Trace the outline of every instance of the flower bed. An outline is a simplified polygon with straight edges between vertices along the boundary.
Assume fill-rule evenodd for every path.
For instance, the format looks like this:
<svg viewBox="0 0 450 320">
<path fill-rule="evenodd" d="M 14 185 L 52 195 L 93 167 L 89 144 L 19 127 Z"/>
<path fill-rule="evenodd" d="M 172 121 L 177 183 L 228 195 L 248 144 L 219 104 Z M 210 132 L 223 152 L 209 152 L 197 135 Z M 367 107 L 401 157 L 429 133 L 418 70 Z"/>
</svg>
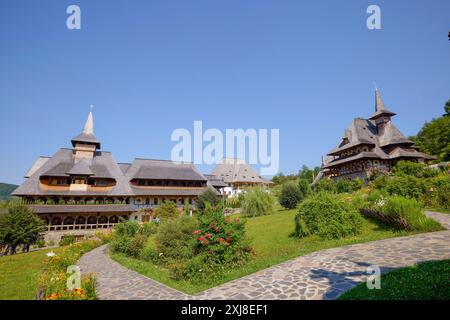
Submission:
<svg viewBox="0 0 450 320">
<path fill-rule="evenodd" d="M 56 254 L 49 254 L 45 263 L 45 267 L 39 278 L 39 285 L 37 293 L 37 299 L 42 300 L 91 300 L 96 299 L 95 286 L 95 274 L 84 275 L 81 279 L 81 288 L 71 290 L 67 289 L 67 282 L 69 275 L 67 272 L 67 268 L 72 265 L 76 265 L 77 261 L 83 254 L 88 252 L 101 245 L 103 241 L 97 240 L 86 240 L 81 242 L 75 243 L 65 247 Z"/>
</svg>

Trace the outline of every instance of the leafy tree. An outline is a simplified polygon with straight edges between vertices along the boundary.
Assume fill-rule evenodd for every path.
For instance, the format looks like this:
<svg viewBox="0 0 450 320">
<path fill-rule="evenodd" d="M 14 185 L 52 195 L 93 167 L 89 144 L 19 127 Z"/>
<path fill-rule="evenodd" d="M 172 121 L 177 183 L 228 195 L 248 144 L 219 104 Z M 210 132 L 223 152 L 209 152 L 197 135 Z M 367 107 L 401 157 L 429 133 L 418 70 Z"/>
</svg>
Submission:
<svg viewBox="0 0 450 320">
<path fill-rule="evenodd" d="M 416 137 L 413 137 L 414 142 L 420 149 L 422 151 L 438 157 L 437 161 L 450 161 L 450 99 L 446 104 L 444 108 L 446 112 L 444 116 L 434 119 L 430 122 L 425 124 L 419 132 Z"/>
<path fill-rule="evenodd" d="M 298 187 L 300 190 L 303 196 L 305 197 L 311 193 L 312 191 L 310 182 L 306 179 L 302 178 L 298 180 Z"/>
<path fill-rule="evenodd" d="M 213 189 L 209 188 L 199 195 L 196 201 L 197 207 L 200 211 L 204 212 L 204 211 L 206 207 L 206 203 L 208 203 L 212 206 L 214 207 L 219 203 L 220 199 L 219 197 Z"/>
<path fill-rule="evenodd" d="M 320 168 L 318 167 L 313 168 L 315 169 L 309 169 L 307 166 L 303 165 L 298 175 L 299 179 L 305 179 L 311 183 L 313 182 L 314 178 L 315 177 L 316 177 L 320 170 Z"/>
<path fill-rule="evenodd" d="M 11 254 L 15 253 L 18 246 L 22 244 L 33 244 L 40 238 L 46 227 L 42 220 L 28 207 L 20 202 L 15 201 L 8 204 L 7 213 L 0 214 L 0 246 L 5 247 Z"/>
<path fill-rule="evenodd" d="M 303 198 L 304 197 L 302 193 L 298 187 L 294 182 L 290 182 L 286 183 L 282 186 L 281 193 L 279 197 L 279 202 L 284 208 L 289 209 L 294 209 Z"/>
<path fill-rule="evenodd" d="M 165 219 L 163 218 L 169 219 L 178 217 L 180 213 L 178 209 L 176 204 L 172 201 L 164 201 L 155 211 L 155 215 L 160 218 Z"/>
<path fill-rule="evenodd" d="M 269 193 L 259 188 L 255 188 L 257 189 L 250 190 L 245 193 L 242 203 L 242 215 L 245 216 L 252 216 L 252 217 L 271 214 L 275 213 L 276 199 Z"/>
</svg>

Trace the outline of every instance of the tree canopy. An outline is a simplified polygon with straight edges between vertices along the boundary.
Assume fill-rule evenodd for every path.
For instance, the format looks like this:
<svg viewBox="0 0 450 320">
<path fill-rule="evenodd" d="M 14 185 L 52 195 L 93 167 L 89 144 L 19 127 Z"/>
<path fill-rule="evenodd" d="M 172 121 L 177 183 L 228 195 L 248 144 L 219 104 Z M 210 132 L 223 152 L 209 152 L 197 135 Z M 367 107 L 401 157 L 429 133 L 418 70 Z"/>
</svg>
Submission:
<svg viewBox="0 0 450 320">
<path fill-rule="evenodd" d="M 445 114 L 441 117 L 434 119 L 430 122 L 425 123 L 422 128 L 416 136 L 412 138 L 415 143 L 420 149 L 421 151 L 438 157 L 437 161 L 450 161 L 450 100 L 444 105 Z"/>
<path fill-rule="evenodd" d="M 7 204 L 7 212 L 0 215 L 0 246 L 6 249 L 9 253 L 14 254 L 18 246 L 22 244 L 33 244 L 41 237 L 41 233 L 45 230 L 45 225 L 41 219 L 34 213 L 32 209 L 21 203 L 16 201 L 13 201 Z"/>
</svg>

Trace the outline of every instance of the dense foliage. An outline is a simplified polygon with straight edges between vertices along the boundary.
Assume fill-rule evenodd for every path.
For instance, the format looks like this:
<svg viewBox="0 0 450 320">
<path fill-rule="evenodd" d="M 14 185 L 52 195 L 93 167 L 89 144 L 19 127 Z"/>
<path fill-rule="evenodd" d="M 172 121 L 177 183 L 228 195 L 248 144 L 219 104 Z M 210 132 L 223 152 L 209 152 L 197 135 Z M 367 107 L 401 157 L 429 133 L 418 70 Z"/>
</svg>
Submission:
<svg viewBox="0 0 450 320">
<path fill-rule="evenodd" d="M 276 200 L 273 195 L 268 192 L 264 190 L 259 188 L 255 188 L 246 192 L 243 198 L 241 210 L 242 215 L 248 217 L 252 217 L 270 214 L 273 214 L 276 210 Z"/>
<path fill-rule="evenodd" d="M 396 229 L 412 231 L 426 232 L 431 231 L 441 230 L 442 228 L 439 223 L 432 219 L 426 217 L 421 203 L 413 198 L 408 198 L 400 196 L 387 196 L 381 191 L 376 190 L 367 195 L 367 203 L 362 209 L 362 213 L 369 217 L 375 218 L 388 225 Z"/>
<path fill-rule="evenodd" d="M 287 209 L 293 209 L 297 207 L 298 203 L 302 200 L 304 196 L 299 187 L 295 182 L 288 182 L 282 185 L 282 187 L 281 192 L 278 199 L 281 206 L 282 206 Z"/>
<path fill-rule="evenodd" d="M 420 149 L 422 151 L 438 157 L 437 162 L 442 161 L 450 161 L 450 99 L 444 107 L 445 111 L 444 115 L 425 124 L 416 137 L 413 137 L 414 142 Z"/>
<path fill-rule="evenodd" d="M 170 219 L 178 217 L 180 215 L 180 211 L 178 209 L 177 205 L 172 201 L 164 201 L 155 211 L 155 216 L 161 219 L 162 220 L 166 219 Z"/>
<path fill-rule="evenodd" d="M 15 253 L 18 246 L 24 244 L 34 244 L 40 238 L 46 227 L 42 220 L 27 206 L 17 201 L 12 201 L 7 204 L 7 212 L 0 215 L 0 249 L 7 251 L 11 254 Z"/>
<path fill-rule="evenodd" d="M 11 194 L 18 186 L 13 184 L 0 183 L 0 200 L 9 198 Z"/>
<path fill-rule="evenodd" d="M 114 234 L 113 238 L 110 243 L 111 251 L 122 253 L 132 257 L 138 257 L 143 249 L 145 243 L 150 235 L 156 233 L 157 229 L 155 223 L 151 222 L 140 224 L 134 221 L 123 221 L 116 225 L 114 229 Z"/>
<path fill-rule="evenodd" d="M 220 199 L 220 198 L 213 189 L 209 188 L 207 188 L 204 192 L 199 195 L 196 201 L 197 208 L 201 211 L 205 211 L 207 204 L 212 205 L 210 206 L 214 207 L 219 203 Z"/>
<path fill-rule="evenodd" d="M 141 252 L 140 259 L 150 261 L 167 269 L 173 279 L 198 280 L 207 277 L 214 277 L 227 270 L 241 265 L 247 261 L 253 251 L 245 237 L 244 221 L 237 218 L 233 219 L 225 217 L 221 211 L 213 210 L 207 210 L 204 214 L 192 217 L 186 216 L 169 220 L 161 224 L 156 235 L 149 240 Z"/>
<path fill-rule="evenodd" d="M 332 238 L 336 239 L 361 233 L 362 227 L 362 218 L 358 211 L 350 204 L 342 200 L 335 195 L 324 192 L 320 192 L 304 200 L 300 206 L 297 214 L 295 218 L 295 235 L 299 237 L 303 237 L 311 235 L 316 235 L 328 239 Z"/>
</svg>

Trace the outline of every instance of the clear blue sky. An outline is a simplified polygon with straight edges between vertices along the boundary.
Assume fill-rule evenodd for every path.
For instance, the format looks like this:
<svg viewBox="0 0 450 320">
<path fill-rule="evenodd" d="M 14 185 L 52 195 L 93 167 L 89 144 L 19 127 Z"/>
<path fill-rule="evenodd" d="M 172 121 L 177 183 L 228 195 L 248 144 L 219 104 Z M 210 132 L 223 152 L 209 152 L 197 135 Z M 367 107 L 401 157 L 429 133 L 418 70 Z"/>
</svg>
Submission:
<svg viewBox="0 0 450 320">
<path fill-rule="evenodd" d="M 203 120 L 204 126 L 210 128 L 280 128 L 280 170 L 285 173 L 294 173 L 304 164 L 311 166 L 319 165 L 321 156 L 335 146 L 353 117 L 367 117 L 373 112 L 374 98 L 373 80 L 377 82 L 387 107 L 398 114 L 393 121 L 407 135 L 416 134 L 425 121 L 442 114 L 445 101 L 450 98 L 450 42 L 446 39 L 450 26 L 450 0 L 418 1 L 290 1 L 238 0 L 90 1 L 62 0 L 44 1 L 0 0 L 0 129 L 1 139 L 0 182 L 20 183 L 24 174 L 39 155 L 52 155 L 61 147 L 69 147 L 71 138 L 81 131 L 90 104 L 94 104 L 95 131 L 105 150 L 112 151 L 117 161 L 128 162 L 137 157 L 169 159 L 173 144 L 170 140 L 171 131 L 177 128 L 192 128 L 194 120 Z M 366 9 L 369 4 L 378 4 L 382 11 L 382 30 L 371 31 L 366 28 Z M 80 5 L 82 14 L 82 30 L 71 31 L 66 28 L 66 7 L 71 4 Z M 207 173 L 211 168 L 200 166 Z"/>
</svg>

